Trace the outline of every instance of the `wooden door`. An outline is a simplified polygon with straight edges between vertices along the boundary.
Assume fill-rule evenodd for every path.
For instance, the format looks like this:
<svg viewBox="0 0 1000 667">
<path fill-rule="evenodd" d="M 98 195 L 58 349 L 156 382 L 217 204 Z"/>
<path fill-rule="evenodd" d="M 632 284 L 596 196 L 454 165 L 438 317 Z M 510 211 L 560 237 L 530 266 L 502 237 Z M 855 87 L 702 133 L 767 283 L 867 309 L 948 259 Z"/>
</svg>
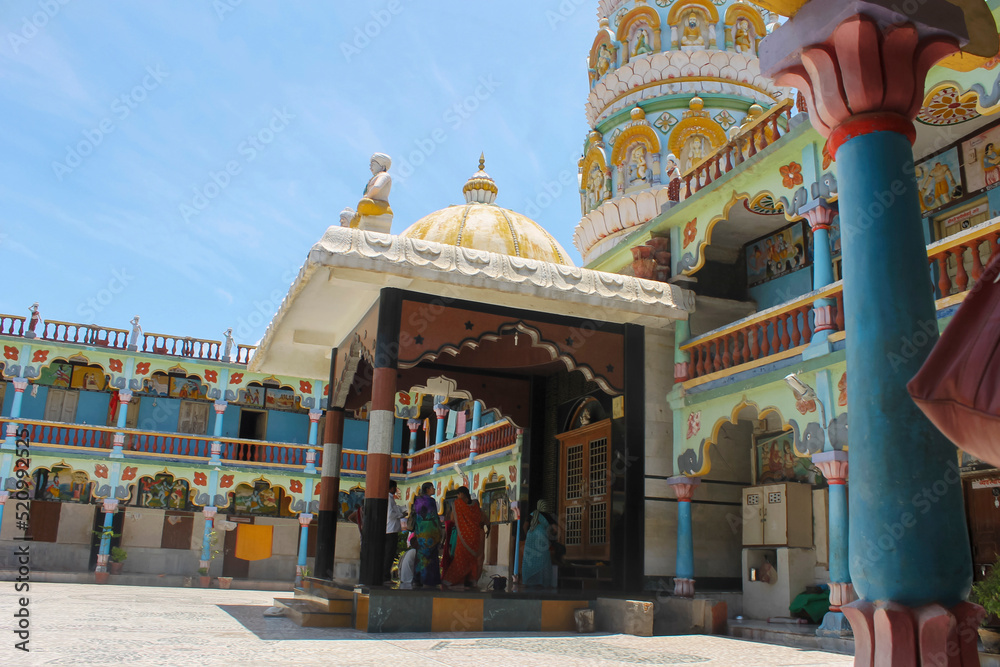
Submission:
<svg viewBox="0 0 1000 667">
<path fill-rule="evenodd" d="M 983 578 L 1000 554 L 1000 494 L 1000 486 L 987 486 L 998 482 L 990 480 L 965 481 L 966 503 L 974 566 L 974 577 L 977 581 Z"/>
<path fill-rule="evenodd" d="M 223 552 L 223 572 L 222 576 L 244 579 L 248 577 L 249 573 L 249 561 L 236 557 L 237 528 L 225 533 Z M 231 522 L 253 524 L 253 517 L 237 516 L 230 515 L 226 518 Z"/>
<path fill-rule="evenodd" d="M 610 469 L 611 420 L 607 420 L 557 436 L 560 442 L 560 495 L 559 508 L 560 538 L 566 549 L 565 558 L 572 560 L 605 560 L 610 558 Z"/>
</svg>

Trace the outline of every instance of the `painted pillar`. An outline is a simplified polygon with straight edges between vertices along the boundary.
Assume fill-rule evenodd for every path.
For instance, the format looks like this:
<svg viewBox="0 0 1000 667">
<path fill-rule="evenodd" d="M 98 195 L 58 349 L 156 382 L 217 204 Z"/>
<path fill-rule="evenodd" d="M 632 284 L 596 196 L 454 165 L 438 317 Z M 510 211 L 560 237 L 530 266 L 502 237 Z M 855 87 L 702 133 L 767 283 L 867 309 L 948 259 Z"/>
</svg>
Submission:
<svg viewBox="0 0 1000 667">
<path fill-rule="evenodd" d="M 408 419 L 407 424 L 410 432 L 409 443 L 409 454 L 412 455 L 416 453 L 417 435 L 422 424 L 422 420 L 418 419 Z"/>
<path fill-rule="evenodd" d="M 392 451 L 400 318 L 402 298 L 397 289 L 385 288 L 381 291 L 371 396 L 371 410 L 369 414 L 369 430 L 360 572 L 360 584 L 365 585 L 381 585 L 382 581 L 388 505 L 388 491 Z"/>
<path fill-rule="evenodd" d="M 102 529 L 102 536 L 100 542 L 95 573 L 109 573 L 108 565 L 110 556 L 110 543 L 111 539 L 110 535 L 113 531 L 113 520 L 118 508 L 118 498 L 104 498 L 101 511 L 105 514 Z M 111 480 L 116 483 L 111 486 L 113 494 L 114 489 L 117 484 L 117 480 Z M 113 478 L 118 475 L 112 475 Z M 106 583 L 100 581 L 97 583 Z"/>
<path fill-rule="evenodd" d="M 315 559 L 315 573 L 317 577 L 329 580 L 334 579 L 335 551 L 339 511 L 340 463 L 341 459 L 344 424 L 344 408 L 335 406 L 328 409 L 325 425 L 320 487 L 320 501 L 317 532 L 317 549 Z"/>
<path fill-rule="evenodd" d="M 965 523 L 961 483 L 954 447 L 933 427 L 911 400 L 905 386 L 922 364 L 937 337 L 937 320 L 923 237 L 911 145 L 915 137 L 913 119 L 922 102 L 927 69 L 967 41 L 964 11 L 944 0 L 928 0 L 920 6 L 920 23 L 895 23 L 899 15 L 863 1 L 845 5 L 870 14 L 849 16 L 843 3 L 811 2 L 764 41 L 761 54 L 763 74 L 803 92 L 809 101 L 811 123 L 824 137 L 838 165 L 840 216 L 843 249 L 848 393 L 851 401 L 849 562 L 851 580 L 860 599 L 842 608 L 855 634 L 856 665 L 886 664 L 939 665 L 941 656 L 956 655 L 957 664 L 976 664 L 976 629 L 984 611 L 964 601 L 972 584 L 971 555 Z M 905 357 L 916 334 L 929 343 Z"/>
<path fill-rule="evenodd" d="M 445 433 L 446 423 L 449 411 L 446 405 L 440 403 L 434 405 L 434 410 L 436 417 L 436 430 L 435 445 L 442 443 L 445 439 Z"/>
<path fill-rule="evenodd" d="M 318 440 L 318 424 L 322 415 L 322 410 L 318 409 L 311 409 L 308 414 L 310 425 L 308 437 L 308 444 L 311 446 L 315 446 Z"/>
<path fill-rule="evenodd" d="M 222 443 L 218 438 L 222 436 L 224 421 L 224 415 L 228 405 L 227 401 L 221 400 L 216 400 L 213 406 L 216 414 L 216 418 L 213 433 L 214 439 L 211 444 L 211 463 L 217 463 L 221 461 Z"/>
<path fill-rule="evenodd" d="M 690 338 L 690 326 L 688 320 L 677 320 L 675 323 L 674 346 L 674 379 L 675 385 L 690 379 L 690 357 L 688 352 L 681 350 L 681 346 Z"/>
<path fill-rule="evenodd" d="M 482 410 L 483 406 L 481 401 L 475 400 L 473 402 L 473 410 L 471 431 L 472 429 L 474 431 L 482 427 Z"/>
<path fill-rule="evenodd" d="M 212 534 L 214 530 L 214 520 L 217 514 L 217 508 L 214 506 L 205 506 L 202 510 L 205 521 L 203 533 L 203 542 L 201 560 L 199 567 L 209 568 L 211 563 L 211 545 Z"/>
<path fill-rule="evenodd" d="M 312 513 L 299 513 L 298 518 L 301 527 L 295 581 L 296 586 L 301 585 L 303 574 L 307 565 L 308 535 L 309 526 L 313 518 Z M 309 490 L 311 496 L 311 481 L 310 479 Z"/>
<path fill-rule="evenodd" d="M 678 515 L 676 569 L 674 596 L 694 597 L 694 558 L 691 507 L 691 500 L 695 490 L 701 482 L 700 478 L 681 475 L 671 477 L 666 481 L 674 490 L 677 497 Z"/>
<path fill-rule="evenodd" d="M 806 218 L 813 232 L 814 259 L 813 264 L 813 290 L 819 290 L 833 283 L 833 266 L 829 238 L 830 230 L 837 213 L 836 203 L 829 203 L 822 199 L 816 199 L 800 210 Z M 814 323 L 813 334 L 810 343 L 810 347 L 825 346 L 829 335 L 836 330 L 833 308 L 836 303 L 834 299 L 818 299 L 813 303 Z M 805 327 L 809 322 L 804 322 Z"/>
<path fill-rule="evenodd" d="M 126 428 L 128 406 L 133 395 L 131 390 L 121 388 L 118 392 L 119 405 L 116 423 L 116 428 L 121 429 Z M 120 431 L 113 436 L 113 449 L 110 458 L 124 458 L 123 452 L 124 440 L 125 436 L 124 432 Z"/>
<path fill-rule="evenodd" d="M 823 474 L 829 484 L 829 503 L 828 536 L 830 587 L 830 608 L 816 634 L 822 636 L 843 636 L 851 633 L 850 626 L 841 610 L 842 606 L 851 603 L 856 599 L 850 577 L 848 553 L 849 543 L 849 530 L 847 496 L 848 462 L 848 453 L 840 450 L 832 450 L 815 454 L 812 458 L 813 462 Z"/>
</svg>

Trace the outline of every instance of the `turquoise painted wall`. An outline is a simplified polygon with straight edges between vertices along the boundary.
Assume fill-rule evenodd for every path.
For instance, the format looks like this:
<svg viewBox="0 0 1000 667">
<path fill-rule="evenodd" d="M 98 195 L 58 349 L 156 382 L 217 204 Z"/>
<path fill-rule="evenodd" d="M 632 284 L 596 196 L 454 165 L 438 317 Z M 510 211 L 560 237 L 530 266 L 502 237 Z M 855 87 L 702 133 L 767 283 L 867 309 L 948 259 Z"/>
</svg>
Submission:
<svg viewBox="0 0 1000 667">
<path fill-rule="evenodd" d="M 343 449 L 358 450 L 367 451 L 368 427 L 368 422 L 351 419 L 345 419 L 344 428 Z"/>
<path fill-rule="evenodd" d="M 758 303 L 758 310 L 764 310 L 786 302 L 804 294 L 812 291 L 812 272 L 810 268 L 805 268 L 748 289 L 749 297 Z"/>
<path fill-rule="evenodd" d="M 20 416 L 26 419 L 44 419 L 44 415 L 47 396 L 48 387 L 42 386 L 38 386 L 37 395 L 33 398 L 31 394 L 33 385 L 29 385 L 28 389 L 23 396 Z M 3 416 L 9 416 L 12 406 L 15 394 L 13 383 L 5 382 L 6 386 L 2 411 Z"/>
<path fill-rule="evenodd" d="M 110 399 L 110 393 L 91 391 L 80 391 L 78 401 L 76 416 L 76 422 L 84 424 L 103 426 L 107 424 L 108 410 Z"/>
<path fill-rule="evenodd" d="M 270 441 L 303 444 L 308 444 L 309 424 L 308 414 L 304 413 L 288 412 L 276 410 L 269 410 L 267 418 L 266 439 Z"/>
</svg>

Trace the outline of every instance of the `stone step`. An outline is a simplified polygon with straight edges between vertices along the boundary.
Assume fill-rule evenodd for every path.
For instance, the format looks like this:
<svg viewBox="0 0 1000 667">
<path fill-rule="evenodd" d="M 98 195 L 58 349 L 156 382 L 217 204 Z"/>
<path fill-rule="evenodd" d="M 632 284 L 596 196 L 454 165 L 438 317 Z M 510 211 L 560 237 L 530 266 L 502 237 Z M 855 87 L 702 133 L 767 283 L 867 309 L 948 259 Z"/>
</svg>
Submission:
<svg viewBox="0 0 1000 667">
<path fill-rule="evenodd" d="M 306 594 L 315 595 L 328 599 L 345 599 L 354 601 L 355 584 L 350 582 L 330 581 L 308 577 L 302 580 L 301 588 Z"/>
<path fill-rule="evenodd" d="M 274 606 L 284 609 L 285 616 L 301 627 L 353 627 L 352 613 L 329 612 L 312 602 L 287 598 L 274 598 Z"/>
<path fill-rule="evenodd" d="M 323 591 L 316 589 L 310 591 L 297 587 L 294 590 L 294 599 L 298 601 L 307 602 L 311 603 L 315 606 L 329 612 L 344 613 L 352 614 L 354 603 L 353 596 L 349 599 L 333 598 L 331 599 L 324 596 Z"/>
<path fill-rule="evenodd" d="M 756 642 L 773 644 L 805 649 L 818 650 L 849 655 L 854 655 L 854 644 L 853 637 L 820 637 L 815 634 L 817 625 L 770 624 L 765 621 L 744 620 L 738 621 L 730 619 L 728 623 L 728 635 L 732 637 Z"/>
</svg>

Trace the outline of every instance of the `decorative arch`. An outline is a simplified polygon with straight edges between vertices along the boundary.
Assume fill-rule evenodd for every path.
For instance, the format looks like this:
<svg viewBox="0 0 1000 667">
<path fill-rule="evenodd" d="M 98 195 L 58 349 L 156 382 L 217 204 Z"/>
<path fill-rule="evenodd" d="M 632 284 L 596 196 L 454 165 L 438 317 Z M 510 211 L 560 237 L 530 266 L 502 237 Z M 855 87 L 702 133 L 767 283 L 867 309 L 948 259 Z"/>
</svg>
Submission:
<svg viewBox="0 0 1000 667">
<path fill-rule="evenodd" d="M 185 479 L 165 469 L 151 475 L 143 475 L 137 480 L 135 501 L 137 506 L 155 509 L 164 509 L 187 510 L 191 509 L 193 504 L 193 493 L 191 480 Z"/>
<path fill-rule="evenodd" d="M 592 45 L 588 60 L 591 82 L 592 86 L 606 74 L 617 68 L 617 48 L 614 42 L 614 34 L 608 29 L 604 28 L 599 31 Z"/>
<path fill-rule="evenodd" d="M 659 153 L 661 149 L 660 141 L 656 133 L 650 125 L 646 123 L 632 125 L 623 130 L 616 139 L 612 150 L 611 163 L 615 165 L 622 164 L 629 148 L 635 143 L 642 143 L 650 153 Z"/>
<path fill-rule="evenodd" d="M 633 9 L 624 16 L 619 24 L 615 37 L 624 47 L 622 58 L 623 63 L 628 62 L 630 58 L 643 55 L 635 52 L 641 45 L 636 41 L 640 38 L 639 33 L 645 26 L 652 34 L 646 36 L 644 47 L 651 49 L 653 53 L 661 52 L 661 27 L 659 15 L 656 11 L 649 7 L 640 6 Z"/>
<path fill-rule="evenodd" d="M 726 424 L 738 424 L 741 414 L 746 410 L 751 410 L 743 417 L 748 418 L 755 416 L 759 420 L 768 420 L 769 425 L 773 420 L 776 427 L 771 430 L 779 430 L 783 432 L 794 430 L 794 426 L 786 420 L 776 406 L 767 406 L 762 408 L 755 402 L 751 401 L 744 395 L 731 411 L 729 418 L 723 417 L 719 418 L 712 427 L 711 435 L 701 441 L 698 453 L 691 449 L 687 449 L 678 456 L 678 470 L 683 474 L 694 477 L 705 477 L 711 472 L 711 446 L 717 443 L 721 430 Z M 795 452 L 801 456 L 808 456 L 796 447 Z"/>
<path fill-rule="evenodd" d="M 667 23 L 671 26 L 679 25 L 687 10 L 698 9 L 702 10 L 707 16 L 710 22 L 714 24 L 719 22 L 720 17 L 717 9 L 712 3 L 707 0 L 683 0 L 675 4 L 668 14 Z"/>
<path fill-rule="evenodd" d="M 592 396 L 587 396 L 580 399 L 574 407 L 569 416 L 565 424 L 562 432 L 573 430 L 584 426 L 604 420 L 608 418 L 607 412 L 599 400 Z"/>
<path fill-rule="evenodd" d="M 698 246 L 695 251 L 697 258 L 696 262 L 688 269 L 684 271 L 684 275 L 692 275 L 702 268 L 705 262 L 705 256 L 704 249 L 711 243 L 714 227 L 722 221 L 728 220 L 731 209 L 738 204 L 743 205 L 747 202 L 755 201 L 764 196 L 770 196 L 773 201 L 778 201 L 774 194 L 768 190 L 763 190 L 752 196 L 747 192 L 733 194 L 729 201 L 724 205 L 721 213 L 710 220 L 706 227 L 705 238 Z"/>
<path fill-rule="evenodd" d="M 759 12 L 751 6 L 746 4 L 733 4 L 727 11 L 725 15 L 725 24 L 729 26 L 734 26 L 738 18 L 744 18 L 748 20 L 755 30 L 758 40 L 762 39 L 767 33 L 767 29 L 763 19 Z"/>
<path fill-rule="evenodd" d="M 581 163 L 581 182 L 583 193 L 583 211 L 584 215 L 601 205 L 605 201 L 610 198 L 610 171 L 605 148 L 603 142 L 592 143 Z M 599 171 L 599 181 L 595 181 L 595 166 Z"/>
<path fill-rule="evenodd" d="M 26 480 L 29 486 L 28 490 L 31 498 L 37 500 L 80 503 L 85 504 L 92 502 L 95 483 L 86 471 L 75 469 L 64 461 L 47 466 L 38 466 Z"/>
<path fill-rule="evenodd" d="M 677 123 L 670 135 L 668 142 L 669 152 L 677 157 L 685 167 L 681 172 L 686 173 L 701 160 L 697 160 L 685 165 L 684 149 L 690 139 L 699 135 L 708 140 L 712 151 L 725 144 L 728 140 L 725 130 L 716 121 L 706 116 L 697 115 L 685 118 Z"/>
</svg>

